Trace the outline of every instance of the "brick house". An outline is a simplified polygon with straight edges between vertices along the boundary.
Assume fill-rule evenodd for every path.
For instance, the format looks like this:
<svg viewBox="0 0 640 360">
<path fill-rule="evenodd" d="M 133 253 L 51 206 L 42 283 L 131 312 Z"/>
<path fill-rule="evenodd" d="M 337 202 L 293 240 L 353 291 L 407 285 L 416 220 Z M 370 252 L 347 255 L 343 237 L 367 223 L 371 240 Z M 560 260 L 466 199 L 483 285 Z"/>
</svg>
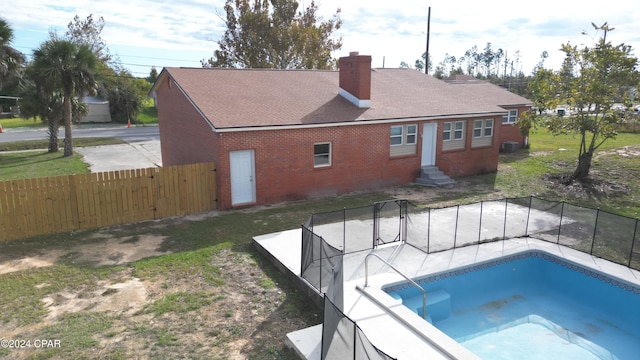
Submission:
<svg viewBox="0 0 640 360">
<path fill-rule="evenodd" d="M 521 110 L 529 106 L 529 101 L 505 90 L 494 96 L 471 86 L 447 83 L 413 70 L 403 69 L 371 69 L 371 57 L 353 53 L 340 59 L 340 71 L 303 70 L 164 68 L 151 91 L 157 98 L 162 158 L 164 166 L 189 163 L 215 161 L 217 170 L 218 203 L 221 210 L 410 183 L 415 181 L 429 182 L 423 169 L 439 169 L 448 176 L 457 177 L 496 171 L 503 130 L 502 119 L 511 107 Z"/>
</svg>

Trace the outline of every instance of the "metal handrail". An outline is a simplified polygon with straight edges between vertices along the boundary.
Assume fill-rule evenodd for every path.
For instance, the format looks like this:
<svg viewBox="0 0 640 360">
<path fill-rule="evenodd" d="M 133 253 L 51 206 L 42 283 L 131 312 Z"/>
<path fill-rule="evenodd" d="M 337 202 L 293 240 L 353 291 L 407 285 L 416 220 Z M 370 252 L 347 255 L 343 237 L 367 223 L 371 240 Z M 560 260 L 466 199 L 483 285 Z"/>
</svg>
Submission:
<svg viewBox="0 0 640 360">
<path fill-rule="evenodd" d="M 365 258 L 365 289 L 368 285 L 368 260 L 370 256 L 374 256 L 388 266 L 393 270 L 402 276 L 413 285 L 423 292 L 423 298 L 422 315 L 423 319 L 426 319 L 426 303 L 427 295 L 425 290 L 413 280 L 396 268 L 388 262 L 375 253 L 369 253 Z"/>
</svg>

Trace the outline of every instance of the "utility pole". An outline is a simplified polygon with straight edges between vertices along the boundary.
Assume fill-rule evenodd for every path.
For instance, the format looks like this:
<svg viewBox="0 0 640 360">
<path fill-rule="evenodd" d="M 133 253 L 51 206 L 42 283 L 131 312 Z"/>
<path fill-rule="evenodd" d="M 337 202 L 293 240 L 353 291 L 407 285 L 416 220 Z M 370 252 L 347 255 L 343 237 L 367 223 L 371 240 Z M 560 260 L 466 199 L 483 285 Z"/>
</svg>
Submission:
<svg viewBox="0 0 640 360">
<path fill-rule="evenodd" d="M 426 48 L 425 67 L 425 74 L 428 74 L 429 64 L 429 51 L 430 31 L 430 25 L 431 11 L 431 7 L 428 7 L 428 22 L 427 33 Z"/>
</svg>

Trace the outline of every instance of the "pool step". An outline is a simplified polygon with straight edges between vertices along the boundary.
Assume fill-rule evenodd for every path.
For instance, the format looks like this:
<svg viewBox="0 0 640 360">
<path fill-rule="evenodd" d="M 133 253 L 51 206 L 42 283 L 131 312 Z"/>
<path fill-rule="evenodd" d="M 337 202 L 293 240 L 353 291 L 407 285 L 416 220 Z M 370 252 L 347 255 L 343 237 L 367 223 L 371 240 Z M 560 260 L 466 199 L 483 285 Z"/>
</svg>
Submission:
<svg viewBox="0 0 640 360">
<path fill-rule="evenodd" d="M 450 295 L 447 291 L 439 289 L 440 290 L 427 291 L 427 299 L 426 303 L 427 311 L 427 317 L 432 320 L 429 322 L 439 321 L 448 318 L 451 312 Z M 410 308 L 413 308 L 420 316 L 422 313 L 422 296 L 414 297 Z M 419 303 L 416 303 L 415 300 L 419 300 Z"/>
</svg>

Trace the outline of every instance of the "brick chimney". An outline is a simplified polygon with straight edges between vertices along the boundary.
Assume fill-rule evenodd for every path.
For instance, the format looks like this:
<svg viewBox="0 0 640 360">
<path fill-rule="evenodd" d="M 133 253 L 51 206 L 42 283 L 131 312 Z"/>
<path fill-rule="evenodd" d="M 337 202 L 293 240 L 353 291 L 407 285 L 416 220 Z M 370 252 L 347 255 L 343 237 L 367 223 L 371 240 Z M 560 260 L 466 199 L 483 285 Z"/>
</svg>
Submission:
<svg viewBox="0 0 640 360">
<path fill-rule="evenodd" d="M 339 94 L 360 108 L 370 108 L 371 75 L 371 56 L 365 55 L 361 55 L 357 52 L 350 52 L 349 57 L 341 57 L 339 60 Z"/>
</svg>

